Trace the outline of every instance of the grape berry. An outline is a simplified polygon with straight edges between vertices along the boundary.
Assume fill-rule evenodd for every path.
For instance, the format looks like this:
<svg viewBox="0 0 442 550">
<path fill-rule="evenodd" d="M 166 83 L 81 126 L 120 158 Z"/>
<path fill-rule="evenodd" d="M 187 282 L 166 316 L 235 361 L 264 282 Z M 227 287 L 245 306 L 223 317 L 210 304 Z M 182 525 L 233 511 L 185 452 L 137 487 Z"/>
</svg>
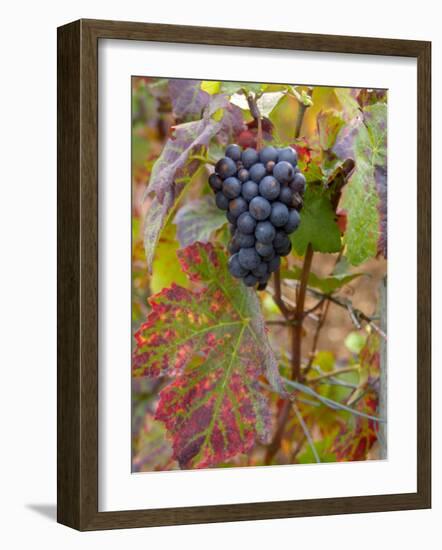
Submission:
<svg viewBox="0 0 442 550">
<path fill-rule="evenodd" d="M 299 211 L 302 207 L 306 183 L 305 178 L 297 166 L 297 153 L 292 147 L 280 148 L 266 146 L 259 152 L 252 148 L 242 149 L 239 145 L 231 144 L 226 149 L 225 156 L 217 162 L 214 173 L 209 176 L 209 185 L 215 194 L 215 200 L 218 208 L 225 210 L 230 226 L 231 239 L 228 246 L 230 256 L 228 264 L 229 271 L 233 277 L 242 279 L 247 286 L 253 287 L 257 285 L 259 290 L 264 289 L 272 273 L 280 268 L 280 257 L 288 255 L 292 247 L 289 235 L 297 229 L 300 223 Z"/>
</svg>

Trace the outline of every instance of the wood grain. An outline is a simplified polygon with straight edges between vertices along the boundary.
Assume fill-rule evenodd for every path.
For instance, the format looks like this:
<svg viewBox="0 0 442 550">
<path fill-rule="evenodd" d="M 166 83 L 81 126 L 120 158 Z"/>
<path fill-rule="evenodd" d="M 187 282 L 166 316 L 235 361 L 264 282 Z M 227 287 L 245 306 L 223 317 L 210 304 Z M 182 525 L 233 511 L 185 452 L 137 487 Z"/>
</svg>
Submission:
<svg viewBox="0 0 442 550">
<path fill-rule="evenodd" d="M 58 28 L 58 205 L 57 209 L 58 251 L 58 406 L 58 446 L 57 463 L 58 522 L 80 530 L 106 529 L 322 515 L 428 508 L 431 504 L 431 370 L 430 357 L 431 335 L 431 260 L 430 256 L 431 238 L 430 206 L 431 202 L 431 94 L 431 46 L 428 42 L 356 37 L 300 34 L 250 30 L 220 29 L 112 21 L 80 20 Z M 98 41 L 103 38 L 292 50 L 415 57 L 418 64 L 418 333 L 418 432 L 418 489 L 416 493 L 342 498 L 128 511 L 98 512 L 98 121 Z"/>
</svg>

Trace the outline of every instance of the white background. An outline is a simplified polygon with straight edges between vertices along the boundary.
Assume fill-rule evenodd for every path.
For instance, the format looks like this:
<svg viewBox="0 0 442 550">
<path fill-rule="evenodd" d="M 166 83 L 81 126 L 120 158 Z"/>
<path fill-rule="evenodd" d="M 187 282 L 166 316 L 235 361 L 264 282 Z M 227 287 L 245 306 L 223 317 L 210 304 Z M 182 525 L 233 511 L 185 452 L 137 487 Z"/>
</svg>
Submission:
<svg viewBox="0 0 442 550">
<path fill-rule="evenodd" d="M 69 5 L 41 0 L 37 2 L 17 2 L 2 11 L 2 82 L 0 87 L 1 155 L 0 231 L 2 246 L 0 278 L 2 395 L 0 401 L 2 425 L 1 452 L 0 542 L 8 548 L 96 548 L 99 543 L 109 549 L 142 545 L 196 549 L 235 547 L 268 548 L 277 544 L 302 547 L 335 549 L 354 544 L 360 549 L 398 547 L 409 549 L 440 539 L 440 521 L 442 517 L 441 480 L 442 438 L 440 389 L 442 378 L 437 358 L 441 357 L 440 318 L 441 300 L 440 283 L 434 285 L 434 391 L 434 489 L 433 510 L 320 518 L 313 518 L 79 534 L 54 523 L 55 485 L 56 261 L 55 186 L 56 166 L 56 26 L 80 17 L 86 17 L 323 33 L 333 33 L 433 40 L 433 151 L 441 152 L 442 43 L 437 2 L 388 2 L 375 0 L 363 6 L 352 1 L 316 1 L 309 10 L 308 3 L 291 1 L 268 4 L 225 0 L 221 3 L 189 1 L 184 2 L 78 1 Z M 435 237 L 434 280 L 441 280 L 440 245 Z M 433 209 L 438 215 L 442 197 L 439 185 L 434 185 Z M 440 162 L 434 153 L 434 182 L 439 183 Z M 441 231 L 441 217 L 434 215 L 433 231 L 436 237 Z M 404 213 L 410 198 L 404 197 Z M 404 224 L 404 247 L 408 238 Z"/>
<path fill-rule="evenodd" d="M 403 153 L 416 138 L 416 117 L 404 117 L 410 106 L 416 104 L 416 61 L 389 57 L 323 54 L 199 46 L 131 42 L 110 40 L 99 45 L 100 89 L 99 174 L 100 203 L 99 274 L 100 302 L 99 369 L 99 509 L 103 511 L 314 498 L 416 492 L 416 208 L 407 213 L 408 246 L 403 246 L 403 228 L 404 210 L 401 197 L 416 195 L 416 150 L 409 150 L 405 164 Z M 131 91 L 129 84 L 132 74 L 167 75 L 226 80 L 258 80 L 264 67 L 266 80 L 279 83 L 290 74 L 300 82 L 316 82 L 325 85 L 388 87 L 388 161 L 389 191 L 388 236 L 389 240 L 388 401 L 388 460 L 353 463 L 256 468 L 221 468 L 176 473 L 154 472 L 132 475 L 128 466 L 131 460 L 130 450 L 131 380 L 129 375 L 131 347 L 130 322 L 131 284 L 130 247 L 131 237 L 130 171 L 131 161 L 130 141 Z M 408 297 L 408 320 L 402 311 L 404 294 Z"/>
</svg>

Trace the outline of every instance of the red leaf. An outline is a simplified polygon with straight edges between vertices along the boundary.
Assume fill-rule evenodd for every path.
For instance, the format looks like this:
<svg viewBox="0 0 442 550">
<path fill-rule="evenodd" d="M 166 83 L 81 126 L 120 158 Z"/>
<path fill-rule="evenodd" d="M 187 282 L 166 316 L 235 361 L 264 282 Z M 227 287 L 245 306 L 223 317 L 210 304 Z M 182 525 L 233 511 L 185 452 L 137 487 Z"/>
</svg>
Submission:
<svg viewBox="0 0 442 550">
<path fill-rule="evenodd" d="M 228 275 L 225 252 L 209 244 L 196 243 L 178 252 L 184 273 L 198 286 L 197 290 L 189 290 L 173 285 L 150 299 L 152 310 L 147 319 L 136 334 L 137 345 L 133 358 L 133 375 L 155 377 L 169 376 L 173 380 L 161 391 L 156 418 L 164 422 L 173 442 L 174 456 L 181 468 L 210 466 L 230 459 L 240 453 L 247 453 L 258 439 L 266 441 L 270 431 L 270 411 L 266 396 L 259 383 L 259 377 L 265 373 L 271 383 L 277 384 L 277 365 L 267 339 L 258 299 L 255 293 Z"/>
<path fill-rule="evenodd" d="M 366 460 L 368 453 L 373 445 L 377 440 L 377 422 L 363 417 L 357 416 L 352 427 L 347 426 L 342 429 L 334 444 L 333 450 L 336 454 L 338 461 L 361 460 Z M 364 345 L 359 354 L 359 358 L 361 369 L 361 380 L 365 381 L 363 387 L 367 392 L 362 399 L 357 402 L 356 409 L 367 414 L 375 416 L 378 415 L 378 397 L 376 393 L 372 388 L 379 376 L 380 358 L 380 339 L 377 333 L 372 332 L 368 337 Z"/>
<path fill-rule="evenodd" d="M 347 426 L 342 428 L 332 447 L 331 452 L 335 453 L 337 461 L 357 461 L 366 460 L 368 453 L 377 439 L 377 423 L 373 420 L 358 416 L 355 421 L 353 430 L 349 430 Z M 376 414 L 378 402 L 377 395 L 370 393 L 358 402 L 357 409 L 368 414 Z"/>
</svg>

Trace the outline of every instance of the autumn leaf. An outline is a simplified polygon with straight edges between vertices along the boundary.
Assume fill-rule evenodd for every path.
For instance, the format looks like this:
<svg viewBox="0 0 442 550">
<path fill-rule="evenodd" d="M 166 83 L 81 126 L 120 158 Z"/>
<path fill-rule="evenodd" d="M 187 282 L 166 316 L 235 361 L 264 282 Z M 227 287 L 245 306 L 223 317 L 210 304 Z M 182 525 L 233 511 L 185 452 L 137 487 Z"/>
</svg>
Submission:
<svg viewBox="0 0 442 550">
<path fill-rule="evenodd" d="M 204 242 L 208 242 L 213 232 L 223 226 L 226 222 L 225 213 L 218 208 L 212 195 L 206 195 L 200 199 L 196 199 L 187 203 L 179 209 L 173 223 L 177 225 L 177 237 L 181 246 L 185 247 L 197 241 Z"/>
<path fill-rule="evenodd" d="M 322 150 L 328 151 L 334 144 L 338 134 L 344 124 L 344 120 L 340 114 L 334 110 L 330 110 L 328 111 L 321 111 L 317 117 L 317 126 L 319 145 Z"/>
<path fill-rule="evenodd" d="M 208 104 L 210 99 L 209 94 L 201 89 L 201 81 L 197 80 L 181 79 L 171 79 L 168 83 L 169 91 L 172 103 L 173 111 L 176 116 L 182 119 L 190 119 L 200 117 L 203 110 Z"/>
<path fill-rule="evenodd" d="M 149 182 L 145 194 L 145 199 L 152 196 L 152 201 L 147 211 L 144 223 L 144 243 L 148 268 L 151 270 L 155 251 L 162 229 L 166 224 L 173 207 L 183 191 L 186 183 L 201 165 L 201 161 L 189 158 L 194 152 L 203 146 L 207 146 L 214 136 L 222 137 L 232 136 L 243 127 L 243 119 L 240 109 L 230 104 L 226 95 L 218 95 L 210 96 L 203 92 L 207 96 L 208 102 L 204 109 L 200 120 L 188 122 L 175 126 L 172 137 L 167 140 L 160 156 L 154 164 Z M 192 81 L 195 88 L 200 91 L 199 81 Z M 182 105 L 177 94 L 177 104 L 181 110 Z M 186 94 L 190 93 L 190 88 L 186 87 Z"/>
<path fill-rule="evenodd" d="M 360 378 L 358 387 L 347 402 L 361 412 L 374 416 L 378 415 L 378 397 L 376 392 L 372 389 L 379 377 L 380 359 L 380 337 L 376 332 L 370 332 L 359 352 L 360 372 Z M 335 441 L 332 450 L 336 455 L 337 461 L 364 460 L 368 459 L 368 453 L 377 440 L 378 425 L 376 421 L 360 416 L 352 417 L 348 425 L 342 428 Z"/>
<path fill-rule="evenodd" d="M 341 131 L 333 149 L 337 156 L 343 159 L 352 158 L 355 162 L 355 168 L 344 190 L 342 206 L 347 212 L 347 226 L 344 238 L 346 246 L 346 256 L 353 265 L 358 265 L 380 253 L 386 257 L 387 251 L 387 109 L 386 103 L 378 103 L 366 107 L 355 116 Z"/>
<path fill-rule="evenodd" d="M 230 459 L 241 453 L 248 453 L 258 440 L 267 442 L 271 426 L 271 414 L 268 401 L 259 380 L 264 374 L 273 386 L 280 388 L 276 361 L 268 342 L 257 294 L 229 275 L 224 251 L 209 244 L 196 243 L 178 252 L 183 271 L 196 286 L 196 290 L 185 289 L 174 284 L 149 299 L 152 311 L 135 335 L 137 344 L 133 357 L 133 376 L 170 377 L 170 381 L 161 391 L 155 418 L 164 423 L 172 439 L 174 459 L 178 461 L 181 468 L 208 467 Z"/>
<path fill-rule="evenodd" d="M 161 234 L 157 248 L 153 265 L 153 272 L 150 281 L 151 292 L 156 293 L 168 286 L 173 282 L 185 287 L 187 286 L 188 281 L 185 275 L 182 271 L 176 253 L 179 247 L 179 244 L 176 238 L 176 226 L 170 222 L 164 229 Z"/>
<path fill-rule="evenodd" d="M 356 461 L 367 460 L 369 452 L 377 440 L 377 421 L 358 416 L 351 420 L 354 426 L 343 426 L 341 431 L 336 438 L 331 450 L 336 456 L 336 461 Z M 373 392 L 369 392 L 359 401 L 356 408 L 361 411 L 368 414 L 376 414 L 377 410 L 378 402 L 377 396 Z"/>
</svg>

